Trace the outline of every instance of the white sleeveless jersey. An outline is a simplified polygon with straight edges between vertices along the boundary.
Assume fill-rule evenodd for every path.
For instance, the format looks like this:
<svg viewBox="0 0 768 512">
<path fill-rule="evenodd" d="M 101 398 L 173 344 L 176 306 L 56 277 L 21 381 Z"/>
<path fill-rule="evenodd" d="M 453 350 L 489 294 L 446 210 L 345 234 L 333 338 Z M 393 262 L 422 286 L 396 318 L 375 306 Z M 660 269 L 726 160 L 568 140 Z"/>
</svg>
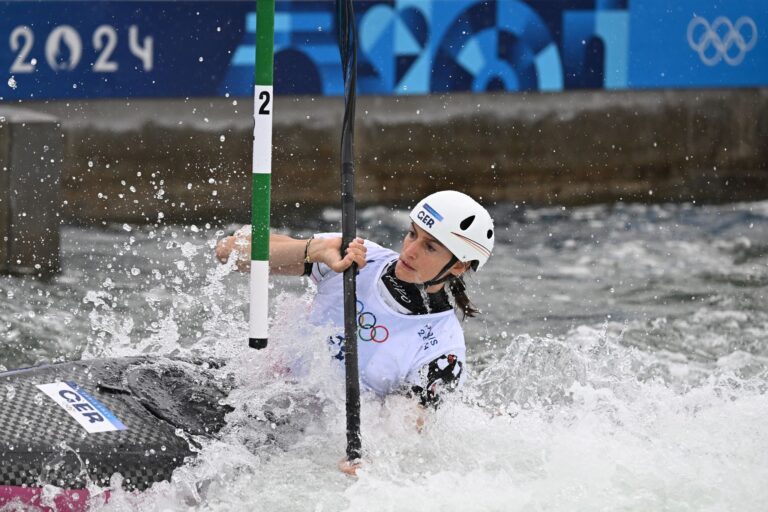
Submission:
<svg viewBox="0 0 768 512">
<path fill-rule="evenodd" d="M 422 381 L 418 372 L 425 366 L 442 355 L 453 354 L 463 365 L 466 351 L 463 333 L 459 322 L 453 310 L 423 315 L 404 314 L 395 310 L 382 299 L 381 289 L 377 284 L 389 264 L 398 258 L 398 253 L 366 240 L 367 263 L 357 277 L 357 307 L 358 349 L 360 380 L 363 387 L 378 394 L 387 394 L 406 386 L 419 385 Z M 313 303 L 310 319 L 316 325 L 331 324 L 338 327 L 339 333 L 330 340 L 335 346 L 337 360 L 343 360 L 344 321 L 343 306 L 343 274 L 335 273 L 325 265 L 315 264 L 311 276 L 318 287 L 318 293 Z M 316 238 L 340 235 L 320 234 Z"/>
</svg>

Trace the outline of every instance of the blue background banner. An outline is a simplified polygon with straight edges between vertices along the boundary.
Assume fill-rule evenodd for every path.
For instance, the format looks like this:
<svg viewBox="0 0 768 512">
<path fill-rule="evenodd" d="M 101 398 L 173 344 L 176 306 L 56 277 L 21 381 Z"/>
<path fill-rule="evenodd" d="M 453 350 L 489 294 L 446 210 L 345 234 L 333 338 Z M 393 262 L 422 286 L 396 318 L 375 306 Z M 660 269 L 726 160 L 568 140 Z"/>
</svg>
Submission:
<svg viewBox="0 0 768 512">
<path fill-rule="evenodd" d="M 768 26 L 768 11 L 763 0 L 550 0 L 357 0 L 355 4 L 359 35 L 359 89 L 362 94 L 398 95 L 440 93 L 450 91 L 556 91 L 572 89 L 691 88 L 765 86 L 768 82 L 768 47 L 761 29 Z M 64 1 L 0 2 L 0 68 L 5 76 L 0 86 L 1 100 L 128 97 L 249 96 L 252 90 L 255 30 L 255 1 L 142 1 Z M 343 89 L 332 1 L 277 1 L 275 25 L 275 86 L 278 94 L 342 95 Z"/>
<path fill-rule="evenodd" d="M 768 4 L 767 0 L 747 1 L 720 0 L 704 2 L 700 0 L 678 0 L 674 2 L 644 0 L 633 3 L 630 30 L 632 35 L 629 51 L 631 61 L 628 88 L 740 87 L 768 85 Z"/>
</svg>

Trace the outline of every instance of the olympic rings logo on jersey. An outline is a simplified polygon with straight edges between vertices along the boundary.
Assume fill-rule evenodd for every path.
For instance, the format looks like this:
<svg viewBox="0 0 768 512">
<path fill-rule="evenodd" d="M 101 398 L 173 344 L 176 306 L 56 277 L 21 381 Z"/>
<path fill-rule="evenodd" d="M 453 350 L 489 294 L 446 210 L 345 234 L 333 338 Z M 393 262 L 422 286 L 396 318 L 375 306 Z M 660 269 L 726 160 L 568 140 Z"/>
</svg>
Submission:
<svg viewBox="0 0 768 512">
<path fill-rule="evenodd" d="M 747 16 L 740 17 L 735 24 L 725 17 L 721 16 L 715 19 L 711 25 L 705 18 L 696 15 L 688 25 L 687 38 L 690 47 L 698 53 L 703 63 L 708 66 L 716 66 L 722 59 L 733 67 L 742 63 L 746 55 L 757 43 L 758 33 L 756 25 L 753 19 Z M 731 50 L 737 48 L 737 53 Z M 724 28 L 726 33 L 721 33 Z"/>
<path fill-rule="evenodd" d="M 365 305 L 359 300 L 357 300 L 357 308 L 358 337 L 363 341 L 370 341 L 378 343 L 384 343 L 389 337 L 389 331 L 387 327 L 383 325 L 377 325 L 377 320 L 375 315 L 369 311 L 365 311 Z"/>
</svg>

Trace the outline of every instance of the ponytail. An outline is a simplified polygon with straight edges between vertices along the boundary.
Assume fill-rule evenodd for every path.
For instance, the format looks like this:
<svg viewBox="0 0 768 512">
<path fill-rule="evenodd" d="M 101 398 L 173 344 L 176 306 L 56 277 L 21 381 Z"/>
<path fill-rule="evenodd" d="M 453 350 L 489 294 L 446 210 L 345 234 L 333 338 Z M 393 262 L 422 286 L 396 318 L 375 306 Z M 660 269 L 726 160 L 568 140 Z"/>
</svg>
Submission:
<svg viewBox="0 0 768 512">
<path fill-rule="evenodd" d="M 468 317 L 472 318 L 477 316 L 480 311 L 473 305 L 466 293 L 466 287 L 462 275 L 449 280 L 449 289 L 454 299 L 456 308 L 460 309 L 463 315 L 461 320 L 464 320 Z"/>
</svg>

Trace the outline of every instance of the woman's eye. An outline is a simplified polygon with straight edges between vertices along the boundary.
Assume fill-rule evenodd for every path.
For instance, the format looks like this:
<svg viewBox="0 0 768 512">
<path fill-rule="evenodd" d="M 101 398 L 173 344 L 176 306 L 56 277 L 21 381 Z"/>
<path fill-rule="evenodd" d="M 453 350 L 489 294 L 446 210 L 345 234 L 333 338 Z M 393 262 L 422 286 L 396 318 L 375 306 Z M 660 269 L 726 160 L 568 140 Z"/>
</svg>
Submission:
<svg viewBox="0 0 768 512">
<path fill-rule="evenodd" d="M 412 238 L 416 237 L 415 236 L 415 231 L 413 230 L 409 230 L 408 232 L 408 236 Z"/>
<path fill-rule="evenodd" d="M 427 250 L 430 252 L 434 252 L 436 249 L 433 244 L 428 244 L 430 243 L 426 244 Z"/>
</svg>

